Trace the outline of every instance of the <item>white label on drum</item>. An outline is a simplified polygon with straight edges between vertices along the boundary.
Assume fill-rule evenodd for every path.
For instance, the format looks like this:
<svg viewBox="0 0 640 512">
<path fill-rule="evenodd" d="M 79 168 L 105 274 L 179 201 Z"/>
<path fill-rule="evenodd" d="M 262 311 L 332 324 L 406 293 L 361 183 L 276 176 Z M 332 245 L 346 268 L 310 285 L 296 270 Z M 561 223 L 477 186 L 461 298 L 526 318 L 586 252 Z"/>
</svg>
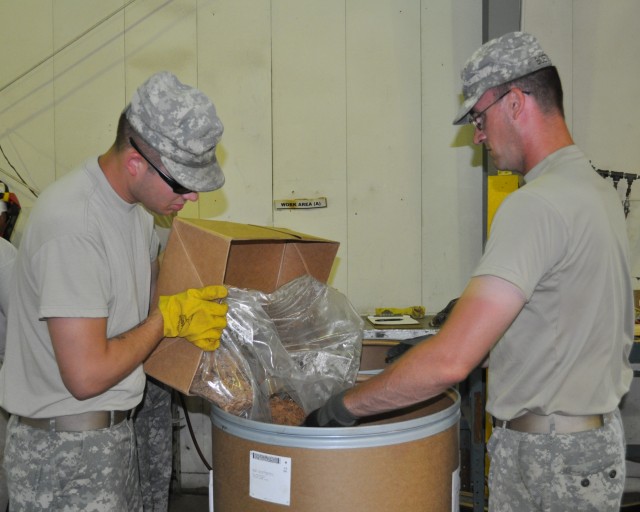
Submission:
<svg viewBox="0 0 640 512">
<path fill-rule="evenodd" d="M 290 505 L 291 489 L 291 458 L 268 454 L 250 450 L 250 496 L 257 499 L 284 505 Z"/>
</svg>

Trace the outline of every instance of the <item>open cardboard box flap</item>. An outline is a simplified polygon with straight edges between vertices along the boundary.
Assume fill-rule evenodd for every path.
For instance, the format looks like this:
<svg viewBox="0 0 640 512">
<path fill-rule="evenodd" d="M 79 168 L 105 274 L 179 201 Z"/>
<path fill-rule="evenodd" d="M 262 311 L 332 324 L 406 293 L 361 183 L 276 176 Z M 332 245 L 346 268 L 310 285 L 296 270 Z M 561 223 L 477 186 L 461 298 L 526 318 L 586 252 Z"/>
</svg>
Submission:
<svg viewBox="0 0 640 512">
<path fill-rule="evenodd" d="M 239 288 L 254 289 L 269 293 L 301 275 L 309 274 L 321 282 L 327 282 L 340 243 L 281 228 L 274 228 L 220 221 L 175 218 L 158 277 L 156 296 L 179 293 L 189 288 L 197 288 L 209 285 L 222 284 Z M 182 338 L 165 338 L 145 362 L 144 369 L 147 374 L 188 395 L 203 352 Z"/>
</svg>

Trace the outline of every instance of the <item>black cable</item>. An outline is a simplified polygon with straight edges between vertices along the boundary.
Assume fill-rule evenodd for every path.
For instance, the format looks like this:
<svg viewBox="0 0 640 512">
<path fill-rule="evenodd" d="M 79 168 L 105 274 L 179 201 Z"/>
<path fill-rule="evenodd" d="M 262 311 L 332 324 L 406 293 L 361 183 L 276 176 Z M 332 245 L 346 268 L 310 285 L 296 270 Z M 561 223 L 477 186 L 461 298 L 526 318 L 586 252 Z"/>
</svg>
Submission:
<svg viewBox="0 0 640 512">
<path fill-rule="evenodd" d="M 184 397 L 182 393 L 178 393 L 183 410 L 192 441 L 200 458 L 207 469 L 210 471 L 212 470 L 212 466 L 208 463 L 203 454 L 197 442 L 193 428 L 190 419 L 186 404 Z"/>
<path fill-rule="evenodd" d="M 625 218 L 627 217 L 630 211 L 630 198 L 631 190 L 634 179 L 635 178 L 627 177 L 626 182 L 627 180 L 627 187 L 623 204 L 624 210 Z"/>
<path fill-rule="evenodd" d="M 28 189 L 37 199 L 38 195 L 32 187 L 28 185 L 26 181 L 20 174 L 16 168 L 7 157 L 0 143 L 0 151 L 6 161 L 13 170 L 18 178 L 17 182 L 18 181 Z"/>
</svg>

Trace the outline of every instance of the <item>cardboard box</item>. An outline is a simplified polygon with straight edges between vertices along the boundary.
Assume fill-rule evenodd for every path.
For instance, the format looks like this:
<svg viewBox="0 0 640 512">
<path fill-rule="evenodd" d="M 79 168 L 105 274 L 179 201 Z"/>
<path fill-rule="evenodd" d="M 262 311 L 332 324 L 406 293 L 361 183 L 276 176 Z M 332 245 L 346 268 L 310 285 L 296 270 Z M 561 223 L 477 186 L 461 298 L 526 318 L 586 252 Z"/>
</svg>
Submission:
<svg viewBox="0 0 640 512">
<path fill-rule="evenodd" d="M 284 229 L 217 221 L 175 218 L 163 258 L 157 285 L 156 295 L 168 295 L 208 285 L 223 284 L 239 288 L 254 289 L 269 293 L 301 275 L 309 274 L 322 282 L 327 282 L 340 243 Z M 185 394 L 189 394 L 192 381 L 203 352 L 183 338 L 165 338 L 145 362 L 144 369 L 147 374 Z"/>
</svg>

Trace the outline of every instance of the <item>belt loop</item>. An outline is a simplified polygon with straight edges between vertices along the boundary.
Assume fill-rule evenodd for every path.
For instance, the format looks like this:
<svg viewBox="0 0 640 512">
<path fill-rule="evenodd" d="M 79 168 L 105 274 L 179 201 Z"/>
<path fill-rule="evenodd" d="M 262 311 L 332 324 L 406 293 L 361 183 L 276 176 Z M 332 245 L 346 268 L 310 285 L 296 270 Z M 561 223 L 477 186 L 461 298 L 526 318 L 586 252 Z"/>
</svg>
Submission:
<svg viewBox="0 0 640 512">
<path fill-rule="evenodd" d="M 49 419 L 49 430 L 53 432 L 56 432 L 56 422 L 55 417 L 53 417 Z"/>
<path fill-rule="evenodd" d="M 109 426 L 110 428 L 113 427 L 115 419 L 115 414 L 114 410 L 111 410 L 110 413 L 110 421 Z"/>
<path fill-rule="evenodd" d="M 507 420 L 501 420 L 494 417 L 494 427 L 503 428 L 507 428 L 508 422 Z"/>
<path fill-rule="evenodd" d="M 555 435 L 556 433 L 556 429 L 555 418 L 556 420 L 555 414 L 551 414 L 550 417 L 549 433 L 552 435 Z"/>
</svg>

